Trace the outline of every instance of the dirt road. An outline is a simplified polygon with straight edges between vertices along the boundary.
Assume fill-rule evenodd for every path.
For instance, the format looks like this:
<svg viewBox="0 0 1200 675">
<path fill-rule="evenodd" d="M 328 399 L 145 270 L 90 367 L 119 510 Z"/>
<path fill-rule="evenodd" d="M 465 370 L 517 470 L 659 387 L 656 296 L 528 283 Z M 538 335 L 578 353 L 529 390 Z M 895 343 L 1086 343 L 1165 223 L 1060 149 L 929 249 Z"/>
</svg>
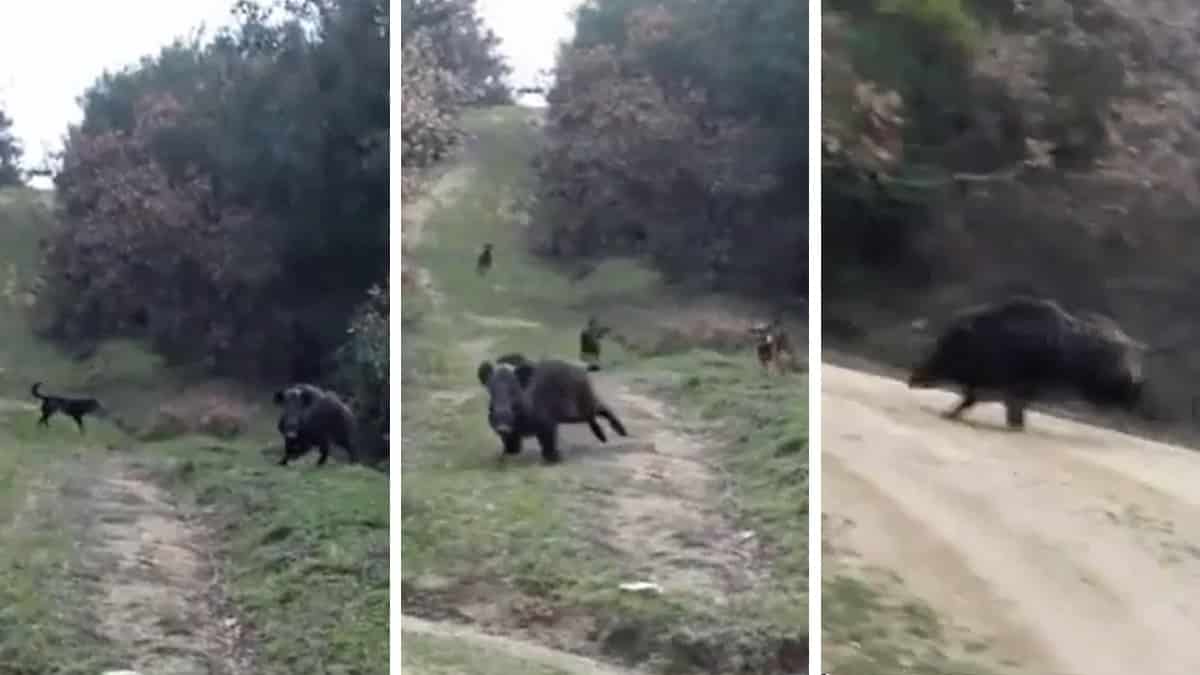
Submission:
<svg viewBox="0 0 1200 675">
<path fill-rule="evenodd" d="M 909 391 L 902 383 L 826 364 L 823 368 L 823 512 L 827 517 L 826 539 L 844 566 L 878 565 L 899 574 L 906 588 L 948 620 L 970 629 L 976 639 L 991 644 L 992 659 L 1015 662 L 1017 672 L 1045 675 L 1123 675 L 1134 672 L 1174 675 L 1200 674 L 1200 453 L 1036 413 L 1029 415 L 1025 433 L 1004 430 L 1002 406 L 980 404 L 957 423 L 937 416 L 956 399 L 949 391 Z"/>
</svg>

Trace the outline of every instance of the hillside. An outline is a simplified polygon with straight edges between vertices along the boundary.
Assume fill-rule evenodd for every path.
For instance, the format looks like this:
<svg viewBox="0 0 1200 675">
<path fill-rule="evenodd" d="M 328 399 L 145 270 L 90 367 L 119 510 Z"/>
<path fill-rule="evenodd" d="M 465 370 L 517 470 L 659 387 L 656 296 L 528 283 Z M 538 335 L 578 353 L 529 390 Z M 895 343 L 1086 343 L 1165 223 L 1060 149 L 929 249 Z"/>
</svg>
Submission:
<svg viewBox="0 0 1200 675">
<path fill-rule="evenodd" d="M 0 311 L 0 609 L 6 630 L 0 633 L 0 673 L 95 673 L 118 668 L 170 675 L 189 673 L 387 672 L 388 482 L 383 473 L 335 462 L 317 471 L 306 458 L 285 468 L 273 466 L 280 450 L 270 394 L 168 366 L 135 341 L 103 341 L 89 354 L 66 354 L 34 336 L 38 243 L 51 218 L 52 195 L 22 189 L 0 191 L 0 256 L 4 293 Z M 108 416 L 86 417 L 84 434 L 64 415 L 51 417 L 48 428 L 37 427 L 38 407 L 29 390 L 34 381 L 44 381 L 43 392 L 96 396 L 108 409 Z"/>
<path fill-rule="evenodd" d="M 1193 382 L 1200 376 L 1200 310 L 1193 297 L 1200 232 L 1195 227 L 1200 122 L 1191 103 L 1200 88 L 1195 69 L 1186 66 L 1200 57 L 1200 44 L 1187 26 L 1196 9 L 1187 2 L 1125 3 L 1106 0 L 1043 3 L 1024 9 L 984 1 L 908 3 L 895 24 L 881 24 L 882 16 L 834 1 L 825 18 L 826 119 L 825 216 L 825 334 L 830 346 L 894 366 L 907 367 L 931 338 L 907 328 L 914 320 L 925 319 L 935 331 L 955 309 L 1017 290 L 1052 296 L 1070 308 L 1100 312 L 1116 318 L 1131 334 L 1151 344 L 1183 344 L 1185 348 L 1155 357 L 1148 365 L 1155 393 L 1172 420 L 1142 431 L 1192 441 Z M 946 57 L 942 67 L 927 66 L 922 50 Z M 863 51 L 866 36 L 881 38 L 875 49 Z"/>
<path fill-rule="evenodd" d="M 1192 294 L 1200 233 L 1195 227 L 1198 124 L 1195 109 L 1198 45 L 1192 3 L 1077 0 L 1036 3 L 944 0 L 880 3 L 829 1 L 823 14 L 824 130 L 823 208 L 824 462 L 824 664 L 865 673 L 892 673 L 904 665 L 932 673 L 1115 673 L 1138 667 L 1163 672 L 1192 672 L 1197 656 L 1169 630 L 1191 630 L 1189 580 L 1195 572 L 1195 504 L 1183 487 L 1196 470 L 1195 447 L 1194 384 L 1200 368 L 1200 313 Z M 1077 405 L 1041 406 L 1025 435 L 994 433 L 994 406 L 981 406 L 960 426 L 935 417 L 937 409 L 951 404 L 946 392 L 909 392 L 897 383 L 844 368 L 895 374 L 913 366 L 954 311 L 1015 292 L 1052 296 L 1070 309 L 1102 313 L 1151 346 L 1175 346 L 1148 359 L 1149 396 L 1166 417 L 1150 423 Z M 1049 411 L 1162 440 L 1161 444 L 1049 416 Z M 1158 602 L 1163 596 L 1180 601 L 1169 609 Z M 1086 639 L 1117 634 L 1120 641 Z"/>
<path fill-rule="evenodd" d="M 469 138 L 457 154 L 447 160 L 422 200 L 404 203 L 405 241 L 403 304 L 402 608 L 405 614 L 447 624 L 447 635 L 473 629 L 649 672 L 794 674 L 807 670 L 807 385 L 802 372 L 767 378 L 753 358 L 746 329 L 761 310 L 718 297 L 697 298 L 673 293 L 637 260 L 609 259 L 584 280 L 571 280 L 527 253 L 522 231 L 529 219 L 520 207 L 533 182 L 529 161 L 543 132 L 529 109 L 503 107 L 473 110 L 464 121 Z M 631 436 L 600 444 L 583 428 L 563 428 L 564 462 L 544 466 L 531 439 L 522 455 L 501 461 L 499 442 L 486 424 L 486 397 L 475 375 L 477 364 L 515 349 L 531 357 L 577 358 L 579 331 L 590 314 L 614 328 L 594 383 L 627 425 Z M 489 658 L 518 672 L 579 672 L 569 659 L 511 664 L 515 652 L 477 641 L 485 656 L 445 648 L 448 643 L 423 638 L 405 621 L 406 672 L 437 673 L 467 659 Z M 475 274 L 475 257 L 483 241 L 495 244 L 495 266 L 485 276 Z M 661 590 L 652 593 L 621 590 L 625 582 L 650 582 Z M 789 326 L 793 336 L 804 336 L 803 326 Z"/>
</svg>

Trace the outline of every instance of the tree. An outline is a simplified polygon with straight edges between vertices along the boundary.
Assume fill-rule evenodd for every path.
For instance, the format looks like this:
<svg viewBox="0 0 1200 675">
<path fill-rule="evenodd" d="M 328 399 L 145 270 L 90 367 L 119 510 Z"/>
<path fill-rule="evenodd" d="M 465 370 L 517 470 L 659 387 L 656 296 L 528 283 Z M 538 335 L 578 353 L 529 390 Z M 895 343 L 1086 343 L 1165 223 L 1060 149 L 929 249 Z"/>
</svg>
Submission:
<svg viewBox="0 0 1200 675">
<path fill-rule="evenodd" d="M 12 133 L 13 119 L 0 109 L 0 187 L 20 185 L 23 181 L 20 169 L 20 162 L 23 152 L 22 146 Z"/>
<path fill-rule="evenodd" d="M 461 84 L 461 101 L 468 104 L 477 103 L 498 104 L 511 102 L 511 94 L 504 80 L 512 71 L 497 53 L 500 40 L 493 31 L 486 27 L 479 15 L 475 0 L 402 0 L 402 43 L 408 45 L 409 41 L 423 35 L 428 41 L 424 56 L 428 62 L 455 74 Z"/>
<path fill-rule="evenodd" d="M 803 5 L 785 0 L 697 3 L 680 0 L 600 0 L 585 4 L 577 14 L 575 39 L 559 55 L 556 83 L 548 95 L 547 142 L 538 160 L 541 185 L 534 245 L 544 253 L 561 256 L 634 252 L 648 254 L 669 277 L 780 295 L 804 294 L 807 286 L 807 15 Z"/>
</svg>

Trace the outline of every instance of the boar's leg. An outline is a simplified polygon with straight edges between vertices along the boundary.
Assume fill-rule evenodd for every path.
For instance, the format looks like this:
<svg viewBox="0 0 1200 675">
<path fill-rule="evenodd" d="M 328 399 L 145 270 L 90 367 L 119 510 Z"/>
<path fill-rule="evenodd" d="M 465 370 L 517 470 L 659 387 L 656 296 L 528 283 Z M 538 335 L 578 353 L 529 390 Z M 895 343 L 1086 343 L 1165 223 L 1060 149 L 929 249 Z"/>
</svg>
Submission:
<svg viewBox="0 0 1200 675">
<path fill-rule="evenodd" d="M 594 435 L 602 442 L 607 442 L 607 438 L 602 428 L 597 421 L 595 417 L 591 417 L 587 422 Z"/>
<path fill-rule="evenodd" d="M 320 454 L 316 465 L 320 466 L 325 464 L 329 456 L 330 444 L 328 439 L 323 439 L 319 442 L 318 447 Z"/>
<path fill-rule="evenodd" d="M 1015 430 L 1023 429 L 1025 425 L 1025 411 L 1030 401 L 1034 399 L 1037 394 L 1037 387 L 1026 384 L 1017 386 L 1014 390 L 1009 392 L 1005 395 L 1004 402 L 1006 409 L 1006 422 L 1009 428 Z"/>
<path fill-rule="evenodd" d="M 943 413 L 943 416 L 948 419 L 957 419 L 965 411 L 977 403 L 977 397 L 974 387 L 969 386 L 964 388 L 960 402 L 953 408 Z"/>
<path fill-rule="evenodd" d="M 543 459 L 548 463 L 558 463 L 561 459 L 557 446 L 557 428 L 552 426 L 537 433 L 537 438 L 540 446 Z"/>
<path fill-rule="evenodd" d="M 281 466 L 286 466 L 290 460 L 294 459 L 304 454 L 308 449 L 307 445 L 298 444 L 294 446 L 285 443 L 285 446 L 283 455 L 278 463 Z"/>
<path fill-rule="evenodd" d="M 624 426 L 612 411 L 606 405 L 602 405 L 598 411 L 597 409 L 597 416 L 605 418 L 616 432 L 621 436 L 629 436 Z"/>
<path fill-rule="evenodd" d="M 518 434 L 514 433 L 502 437 L 504 455 L 505 454 L 515 455 L 520 453 L 522 449 L 522 437 Z"/>
<path fill-rule="evenodd" d="M 1025 424 L 1025 415 L 1026 401 L 1023 397 L 1011 395 L 1005 398 L 1006 418 L 1006 423 L 1008 427 L 1014 430 L 1019 430 L 1024 428 Z"/>
</svg>

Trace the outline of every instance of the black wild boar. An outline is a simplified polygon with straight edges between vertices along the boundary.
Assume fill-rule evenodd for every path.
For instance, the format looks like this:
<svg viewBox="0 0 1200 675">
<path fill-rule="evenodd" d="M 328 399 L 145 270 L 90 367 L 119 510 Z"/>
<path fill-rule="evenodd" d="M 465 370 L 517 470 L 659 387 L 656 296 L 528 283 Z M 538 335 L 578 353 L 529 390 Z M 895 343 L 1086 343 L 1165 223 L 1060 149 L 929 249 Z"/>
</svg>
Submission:
<svg viewBox="0 0 1200 675">
<path fill-rule="evenodd" d="M 275 404 L 284 406 L 277 427 L 284 439 L 285 451 L 278 465 L 285 465 L 291 460 L 303 455 L 315 446 L 321 451 L 317 464 L 326 464 L 331 443 L 346 449 L 351 462 L 357 462 L 357 454 L 354 444 L 356 421 L 352 411 L 335 393 L 309 384 L 295 384 L 274 393 Z"/>
<path fill-rule="evenodd" d="M 1145 413 L 1143 359 L 1146 347 L 1127 336 L 1112 319 L 1093 314 L 1074 316 L 1052 300 L 1019 296 L 997 303 L 974 307 L 958 314 L 940 336 L 930 355 L 913 369 L 908 381 L 909 388 L 929 388 L 944 384 L 956 385 L 962 389 L 962 400 L 943 415 L 953 419 L 981 400 L 999 400 L 1005 404 L 1007 425 L 1014 429 L 1024 428 L 1024 411 L 1032 401 L 1050 395 L 1074 395 L 1097 407 Z"/>
<path fill-rule="evenodd" d="M 491 428 L 501 438 L 505 454 L 516 454 L 521 451 L 523 439 L 532 436 L 537 437 L 544 461 L 553 463 L 561 459 L 557 446 L 557 427 L 561 424 L 587 423 L 595 436 L 604 443 L 608 440 L 597 419 L 604 417 L 619 435 L 628 436 L 626 429 L 610 408 L 597 396 L 585 369 L 563 361 L 548 359 L 536 363 L 525 361 L 517 364 L 485 361 L 478 366 L 477 376 L 489 395 L 488 421 Z"/>
<path fill-rule="evenodd" d="M 524 364 L 530 364 L 534 363 L 520 353 L 508 353 L 495 359 L 497 363 L 505 363 L 515 367 Z"/>
<path fill-rule="evenodd" d="M 756 337 L 756 355 L 765 372 L 769 373 L 770 365 L 773 363 L 780 374 L 784 371 L 786 361 L 788 368 L 795 368 L 795 358 L 790 345 L 790 339 L 780 320 L 776 318 L 769 323 L 759 323 L 750 328 L 750 333 Z"/>
</svg>

